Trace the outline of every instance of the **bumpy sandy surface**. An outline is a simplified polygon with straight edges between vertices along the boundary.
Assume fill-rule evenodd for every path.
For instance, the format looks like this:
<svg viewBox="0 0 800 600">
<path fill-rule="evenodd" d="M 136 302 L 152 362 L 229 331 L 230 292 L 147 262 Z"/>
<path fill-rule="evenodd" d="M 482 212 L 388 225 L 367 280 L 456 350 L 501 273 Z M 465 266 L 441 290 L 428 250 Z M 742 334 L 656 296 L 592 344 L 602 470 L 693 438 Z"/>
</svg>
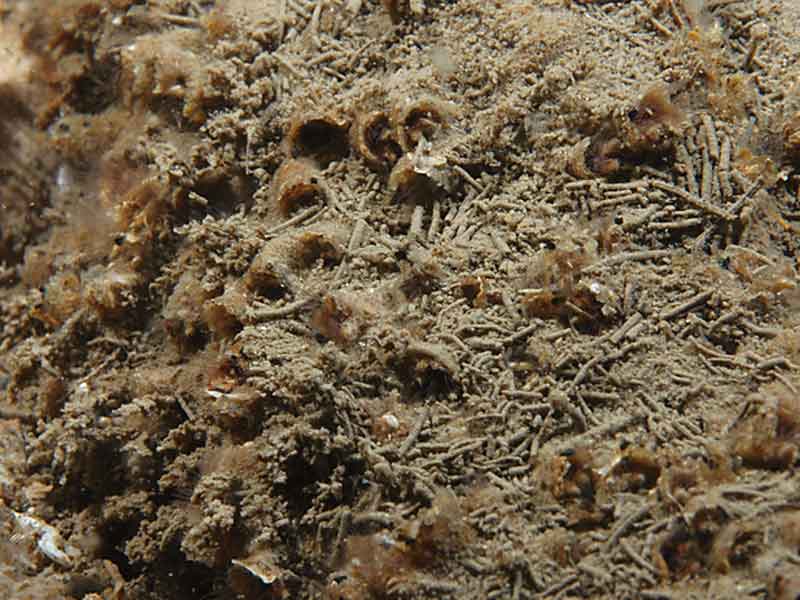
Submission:
<svg viewBox="0 0 800 600">
<path fill-rule="evenodd" d="M 800 140 L 799 3 L 792 0 L 515 0 L 400 0 L 58 1 L 0 1 L 0 597 L 182 600 L 189 598 L 512 598 L 796 598 L 800 592 L 800 398 L 800 293 L 797 288 Z"/>
</svg>

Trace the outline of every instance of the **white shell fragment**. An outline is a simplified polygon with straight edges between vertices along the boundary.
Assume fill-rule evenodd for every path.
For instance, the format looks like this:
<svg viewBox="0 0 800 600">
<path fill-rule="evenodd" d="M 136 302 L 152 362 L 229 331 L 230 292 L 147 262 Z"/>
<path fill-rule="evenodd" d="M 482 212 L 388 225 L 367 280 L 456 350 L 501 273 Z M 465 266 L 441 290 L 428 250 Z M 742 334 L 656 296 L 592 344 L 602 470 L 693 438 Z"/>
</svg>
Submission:
<svg viewBox="0 0 800 600">
<path fill-rule="evenodd" d="M 54 527 L 34 517 L 12 511 L 19 527 L 21 536 L 29 536 L 36 539 L 36 547 L 45 557 L 62 566 L 69 567 L 79 558 L 80 554 L 78 549 L 68 544 Z"/>
<path fill-rule="evenodd" d="M 396 430 L 400 427 L 400 422 L 398 418 L 393 414 L 387 413 L 380 418 L 386 425 L 390 430 Z"/>
<path fill-rule="evenodd" d="M 442 154 L 434 153 L 433 144 L 422 136 L 414 153 L 410 155 L 414 172 L 424 175 L 441 187 L 446 190 L 452 189 L 452 180 L 446 157 Z"/>
<path fill-rule="evenodd" d="M 243 569 L 267 585 L 273 584 L 280 576 L 280 572 L 273 562 L 266 557 L 262 556 L 256 556 L 240 560 L 234 559 L 230 563 Z"/>
</svg>

